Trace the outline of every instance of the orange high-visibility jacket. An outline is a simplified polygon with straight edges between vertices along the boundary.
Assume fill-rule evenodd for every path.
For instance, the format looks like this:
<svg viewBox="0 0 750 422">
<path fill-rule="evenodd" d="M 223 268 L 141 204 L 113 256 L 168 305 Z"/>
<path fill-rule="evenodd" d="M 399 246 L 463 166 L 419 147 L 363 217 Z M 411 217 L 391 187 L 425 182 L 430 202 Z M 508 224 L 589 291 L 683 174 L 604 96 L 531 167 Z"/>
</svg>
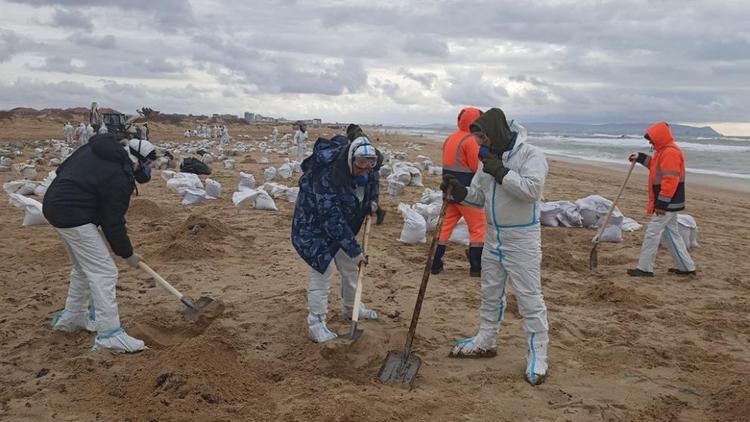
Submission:
<svg viewBox="0 0 750 422">
<path fill-rule="evenodd" d="M 679 211 L 685 209 L 685 162 L 683 153 L 674 140 L 669 125 L 665 122 L 659 122 L 647 128 L 647 134 L 654 146 L 655 154 L 651 156 L 639 152 L 638 162 L 649 168 L 649 201 L 647 211 L 650 215 L 656 209 L 668 211 Z"/>
<path fill-rule="evenodd" d="M 473 177 L 477 170 L 479 161 L 479 146 L 470 132 L 470 126 L 481 114 L 481 110 L 471 107 L 463 109 L 460 113 L 457 120 L 458 131 L 455 132 L 446 139 L 443 146 L 443 174 L 452 174 L 465 186 L 469 186 Z"/>
</svg>

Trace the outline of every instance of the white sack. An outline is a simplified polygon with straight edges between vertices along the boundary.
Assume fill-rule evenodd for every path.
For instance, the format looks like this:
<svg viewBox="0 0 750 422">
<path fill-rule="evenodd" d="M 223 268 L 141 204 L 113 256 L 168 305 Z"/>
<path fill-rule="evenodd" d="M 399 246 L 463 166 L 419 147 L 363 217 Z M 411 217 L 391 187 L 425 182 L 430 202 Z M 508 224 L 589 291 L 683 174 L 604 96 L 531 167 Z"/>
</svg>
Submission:
<svg viewBox="0 0 750 422">
<path fill-rule="evenodd" d="M 426 229 L 427 224 L 423 216 L 406 204 L 404 203 L 399 203 L 398 210 L 404 219 L 404 223 L 399 240 L 401 242 L 409 244 L 420 243 L 426 243 Z"/>
<path fill-rule="evenodd" d="M 235 160 L 231 159 L 228 159 L 224 160 L 224 165 L 225 169 L 234 169 L 235 167 Z"/>
<path fill-rule="evenodd" d="M 264 170 L 264 178 L 266 182 L 270 182 L 271 181 L 275 178 L 277 174 L 277 171 L 275 167 L 270 167 Z"/>
<path fill-rule="evenodd" d="M 255 179 L 253 175 L 248 173 L 240 172 L 240 181 L 238 187 L 239 191 L 247 190 L 251 190 L 256 188 L 256 183 Z"/>
<path fill-rule="evenodd" d="M 205 190 L 206 195 L 206 199 L 216 199 L 221 197 L 221 184 L 218 182 L 209 178 L 207 178 L 205 182 L 206 187 Z"/>
<path fill-rule="evenodd" d="M 433 190 L 427 187 L 423 192 L 420 198 L 419 203 L 429 205 L 435 203 L 442 204 L 442 199 L 443 195 L 442 191 L 438 190 Z"/>
<path fill-rule="evenodd" d="M 199 203 L 206 199 L 206 191 L 199 188 L 195 188 L 189 187 L 185 189 L 183 198 L 182 205 L 191 205 Z"/>
<path fill-rule="evenodd" d="M 457 224 L 452 233 L 449 239 L 450 242 L 458 243 L 466 246 L 470 246 L 470 239 L 469 235 L 468 226 L 463 217 L 462 217 Z"/>
<path fill-rule="evenodd" d="M 31 198 L 28 198 L 22 195 L 14 193 L 10 193 L 9 196 L 9 203 L 20 209 L 24 209 L 25 213 L 24 218 L 22 222 L 22 226 L 38 225 L 48 223 L 42 212 L 42 203 Z"/>
<path fill-rule="evenodd" d="M 293 187 L 289 189 L 288 189 L 286 193 L 287 200 L 291 203 L 295 203 L 297 199 L 299 192 L 299 187 Z"/>
<path fill-rule="evenodd" d="M 388 194 L 394 196 L 398 196 L 402 194 L 405 188 L 405 184 L 399 181 L 393 180 L 389 180 L 388 182 L 388 186 L 387 190 Z"/>
<path fill-rule="evenodd" d="M 293 169 L 292 167 L 289 163 L 285 163 L 278 168 L 277 172 L 278 176 L 282 178 L 283 179 L 289 179 L 291 178 L 293 173 Z"/>
</svg>

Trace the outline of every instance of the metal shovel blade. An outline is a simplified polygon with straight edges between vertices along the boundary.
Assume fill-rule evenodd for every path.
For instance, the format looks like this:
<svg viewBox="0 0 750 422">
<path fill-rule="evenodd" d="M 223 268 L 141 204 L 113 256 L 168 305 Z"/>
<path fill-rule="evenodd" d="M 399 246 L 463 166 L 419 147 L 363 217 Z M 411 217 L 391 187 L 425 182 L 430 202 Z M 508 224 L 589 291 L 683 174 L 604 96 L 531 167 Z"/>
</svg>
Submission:
<svg viewBox="0 0 750 422">
<path fill-rule="evenodd" d="M 383 383 L 388 384 L 405 384 L 412 385 L 421 366 L 421 359 L 412 353 L 407 356 L 401 351 L 390 351 L 385 359 L 378 375 L 379 380 Z"/>
<path fill-rule="evenodd" d="M 195 301 L 192 300 L 188 297 L 183 296 L 181 301 L 186 307 L 182 314 L 188 319 L 194 321 L 196 320 L 210 309 L 213 313 L 217 315 L 223 311 L 223 306 L 218 302 L 216 302 L 211 298 L 204 296 Z"/>
<path fill-rule="evenodd" d="M 597 268 L 598 264 L 597 244 L 595 244 L 592 248 L 589 259 L 589 269 L 593 270 L 593 269 Z"/>
</svg>

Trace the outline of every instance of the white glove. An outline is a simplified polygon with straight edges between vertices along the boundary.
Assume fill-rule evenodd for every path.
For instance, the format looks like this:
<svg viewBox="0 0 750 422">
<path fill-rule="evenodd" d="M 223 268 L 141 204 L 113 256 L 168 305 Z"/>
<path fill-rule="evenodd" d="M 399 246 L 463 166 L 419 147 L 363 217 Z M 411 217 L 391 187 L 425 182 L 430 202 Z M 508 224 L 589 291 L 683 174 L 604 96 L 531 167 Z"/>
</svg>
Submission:
<svg viewBox="0 0 750 422">
<path fill-rule="evenodd" d="M 142 261 L 142 257 L 139 255 L 135 253 L 133 253 L 130 257 L 126 258 L 125 259 L 128 265 L 129 265 L 134 268 L 138 268 L 139 267 L 139 263 Z"/>
<path fill-rule="evenodd" d="M 358 266 L 358 267 L 362 265 L 367 266 L 368 262 L 368 257 L 362 253 L 353 258 L 354 263 Z"/>
</svg>

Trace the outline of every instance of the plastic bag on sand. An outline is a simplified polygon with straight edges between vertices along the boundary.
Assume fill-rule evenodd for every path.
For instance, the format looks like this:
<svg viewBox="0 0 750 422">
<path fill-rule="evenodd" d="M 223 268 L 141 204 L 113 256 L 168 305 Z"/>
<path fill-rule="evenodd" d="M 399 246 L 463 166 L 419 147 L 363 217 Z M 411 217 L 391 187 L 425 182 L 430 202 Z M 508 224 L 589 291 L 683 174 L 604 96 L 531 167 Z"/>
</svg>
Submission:
<svg viewBox="0 0 750 422">
<path fill-rule="evenodd" d="M 192 188 L 190 187 L 185 189 L 184 196 L 183 195 L 182 205 L 191 205 L 199 203 L 206 199 L 206 191 L 202 189 L 198 188 Z"/>
<path fill-rule="evenodd" d="M 189 173 L 184 173 L 180 172 L 175 174 L 172 178 L 167 181 L 167 188 L 180 195 L 183 196 L 188 188 L 199 189 L 203 189 L 203 184 L 197 174 Z"/>
<path fill-rule="evenodd" d="M 399 241 L 407 244 L 422 243 L 426 243 L 426 229 L 427 224 L 423 216 L 418 212 L 405 203 L 399 203 L 398 210 L 402 215 L 404 219 L 404 223 Z"/>
<path fill-rule="evenodd" d="M 293 166 L 288 163 L 286 163 L 282 165 L 277 169 L 277 175 L 283 179 L 289 179 L 292 177 L 293 171 Z"/>
<path fill-rule="evenodd" d="M 169 180 L 175 176 L 176 172 L 171 170 L 162 170 L 161 173 L 161 177 L 165 182 Z"/>
<path fill-rule="evenodd" d="M 235 160 L 231 159 L 228 159 L 224 160 L 224 165 L 225 169 L 234 169 L 235 167 Z"/>
<path fill-rule="evenodd" d="M 238 190 L 241 191 L 248 189 L 256 189 L 256 182 L 254 176 L 251 174 L 240 172 L 240 181 L 238 186 Z"/>
<path fill-rule="evenodd" d="M 423 192 L 419 201 L 420 203 L 425 204 L 431 204 L 435 203 L 442 204 L 442 199 L 443 193 L 439 190 L 433 190 L 427 187 Z"/>
<path fill-rule="evenodd" d="M 277 211 L 278 209 L 269 194 L 262 190 L 250 189 L 238 192 L 235 192 L 232 199 L 235 205 L 241 208 L 250 207 L 261 210 L 270 210 Z"/>
<path fill-rule="evenodd" d="M 470 242 L 469 235 L 468 226 L 463 217 L 462 217 L 457 224 L 453 231 L 448 241 L 461 244 L 465 246 L 469 246 Z"/>
<path fill-rule="evenodd" d="M 389 180 L 388 185 L 387 193 L 392 196 L 397 196 L 402 194 L 405 188 L 405 184 L 399 181 L 395 180 Z"/>
<path fill-rule="evenodd" d="M 297 199 L 299 192 L 299 187 L 293 187 L 289 189 L 288 189 L 286 193 L 287 200 L 291 203 L 295 203 Z"/>
<path fill-rule="evenodd" d="M 206 195 L 206 199 L 216 199 L 221 197 L 221 184 L 214 180 L 210 179 L 206 179 L 205 183 L 206 185 L 205 191 Z"/>
<path fill-rule="evenodd" d="M 16 193 L 11 193 L 9 196 L 9 203 L 20 209 L 24 209 L 25 213 L 22 226 L 38 225 L 48 223 L 42 212 L 42 205 L 40 202 Z"/>
<path fill-rule="evenodd" d="M 264 177 L 266 182 L 270 182 L 271 181 L 275 178 L 277 174 L 277 171 L 275 167 L 270 167 L 264 170 Z"/>
</svg>

